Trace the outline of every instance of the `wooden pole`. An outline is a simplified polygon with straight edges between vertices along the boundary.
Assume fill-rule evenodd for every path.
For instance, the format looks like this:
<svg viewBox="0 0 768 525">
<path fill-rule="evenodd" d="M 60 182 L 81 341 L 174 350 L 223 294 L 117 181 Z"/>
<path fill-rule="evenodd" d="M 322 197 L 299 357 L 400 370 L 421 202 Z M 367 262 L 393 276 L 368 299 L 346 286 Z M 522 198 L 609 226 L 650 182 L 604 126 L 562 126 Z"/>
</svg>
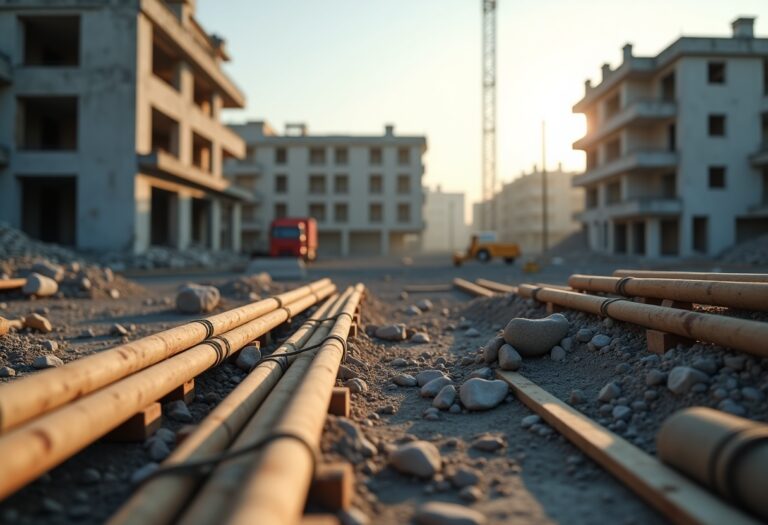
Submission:
<svg viewBox="0 0 768 525">
<path fill-rule="evenodd" d="M 569 285 L 575 289 L 608 293 L 631 297 L 648 297 L 708 305 L 713 305 L 752 310 L 768 310 L 768 283 L 748 283 L 724 281 L 661 279 L 627 277 L 621 278 L 574 274 L 569 279 Z"/>
<path fill-rule="evenodd" d="M 552 303 L 598 315 L 603 315 L 622 321 L 633 323 L 644 327 L 671 333 L 690 339 L 706 341 L 761 357 L 768 357 L 768 346 L 764 345 L 768 337 L 768 324 L 754 321 L 633 302 L 625 299 L 607 298 L 567 291 L 521 284 L 518 288 L 519 295 L 523 297 L 531 297 L 541 302 Z"/>
<path fill-rule="evenodd" d="M 20 427 L 0 436 L 0 457 L 5 458 L 0 464 L 0 500 L 82 449 L 173 389 L 219 363 L 248 343 L 333 293 L 336 286 L 330 285 L 325 288 L 242 325 L 219 336 L 220 345 L 204 343 L 86 396 L 57 410 L 49 412 Z"/>
<path fill-rule="evenodd" d="M 702 280 L 713 281 L 750 282 L 757 282 L 768 283 L 768 274 L 750 273 L 730 273 L 708 272 L 687 272 L 665 271 L 635 270 L 633 269 L 618 269 L 613 272 L 613 277 L 634 277 L 653 278 L 676 279 Z"/>
<path fill-rule="evenodd" d="M 230 508 L 230 515 L 223 522 L 232 525 L 283 525 L 297 523 L 301 518 L 312 477 L 315 458 L 311 451 L 297 439 L 279 438 L 265 446 L 258 462 L 245 481 L 239 498 Z M 326 418 L 328 406 L 344 350 L 342 343 L 335 338 L 326 341 L 312 362 L 299 388 L 291 399 L 274 431 L 299 436 L 308 445 L 318 451 L 323 426 Z M 364 291 L 363 285 L 358 284 L 343 311 L 348 314 L 339 318 L 330 333 L 345 340 L 350 330 L 351 319 Z"/>
<path fill-rule="evenodd" d="M 324 279 L 279 295 L 208 317 L 203 322 L 193 321 L 113 348 L 69 363 L 62 367 L 48 369 L 0 386 L 0 434 L 8 430 L 62 405 L 181 352 L 211 336 L 220 334 L 273 311 L 283 305 L 314 294 L 318 290 L 329 285 L 331 280 Z"/>
<path fill-rule="evenodd" d="M 0 291 L 11 290 L 21 288 L 26 284 L 27 280 L 26 278 L 14 278 L 12 279 L 4 279 L 0 280 Z"/>
<path fill-rule="evenodd" d="M 481 278 L 475 279 L 475 284 L 488 289 L 495 292 L 507 294 L 512 293 L 517 293 L 517 287 Z"/>
<path fill-rule="evenodd" d="M 194 499 L 176 522 L 182 525 L 209 525 L 221 522 L 237 496 L 245 478 L 259 454 L 257 451 L 231 460 L 219 465 L 209 478 L 207 482 L 197 493 Z M 318 350 L 314 350 L 300 355 L 286 372 L 254 415 L 240 433 L 229 449 L 236 450 L 250 446 L 268 436 L 285 411 L 288 404 L 296 393 Z M 320 343 L 330 332 L 333 322 L 322 324 L 309 340 L 308 345 Z M 330 315 L 334 316 L 346 308 L 353 290 L 349 288 L 343 293 Z"/>
<path fill-rule="evenodd" d="M 478 296 L 491 297 L 497 295 L 493 291 L 460 278 L 455 278 L 453 281 L 453 285 L 457 288 L 463 291 L 472 295 Z"/>
<path fill-rule="evenodd" d="M 228 447 L 264 400 L 283 374 L 282 368 L 274 361 L 265 361 L 258 365 L 198 426 L 174 451 L 164 462 L 163 466 L 175 465 L 204 459 L 222 452 Z M 151 479 L 140 487 L 109 521 L 109 525 L 144 525 L 148 523 L 159 525 L 173 523 L 199 483 L 199 478 L 192 476 L 165 476 Z M 313 321 L 327 319 L 339 306 L 339 295 L 333 295 L 312 316 L 312 322 L 306 322 L 271 355 L 279 355 L 307 345 L 310 340 L 320 341 L 313 335 L 318 329 L 322 338 L 327 332 L 327 322 L 319 324 Z M 289 363 L 294 361 L 296 357 L 286 357 Z"/>
</svg>

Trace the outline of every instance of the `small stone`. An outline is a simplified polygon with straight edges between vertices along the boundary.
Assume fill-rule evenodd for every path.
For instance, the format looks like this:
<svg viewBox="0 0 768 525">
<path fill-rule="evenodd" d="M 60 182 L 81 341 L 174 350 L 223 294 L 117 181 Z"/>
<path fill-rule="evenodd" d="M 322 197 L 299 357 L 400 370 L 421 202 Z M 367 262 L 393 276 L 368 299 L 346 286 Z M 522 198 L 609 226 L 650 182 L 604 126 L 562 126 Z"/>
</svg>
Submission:
<svg viewBox="0 0 768 525">
<path fill-rule="evenodd" d="M 343 509 L 337 514 L 341 525 L 370 525 L 370 520 L 366 514 L 361 510 L 354 507 L 347 509 Z"/>
<path fill-rule="evenodd" d="M 609 382 L 601 389 L 598 395 L 598 400 L 605 403 L 610 401 L 618 397 L 621 393 L 621 389 L 617 383 L 613 382 Z"/>
<path fill-rule="evenodd" d="M 587 343 L 592 339 L 593 335 L 593 331 L 587 328 L 579 329 L 575 337 L 578 342 Z"/>
<path fill-rule="evenodd" d="M 709 379 L 707 375 L 700 371 L 690 367 L 682 366 L 677 366 L 671 370 L 667 379 L 667 388 L 675 394 L 682 394 L 688 392 L 692 386 L 698 383 L 707 383 Z"/>
<path fill-rule="evenodd" d="M 110 298 L 115 299 L 119 299 L 121 294 L 119 290 L 113 288 L 109 290 L 108 294 Z M 212 288 L 214 287 L 209 287 Z"/>
<path fill-rule="evenodd" d="M 46 318 L 41 315 L 36 313 L 28 314 L 24 319 L 24 323 L 25 327 L 33 329 L 39 331 L 43 333 L 50 333 L 53 329 L 51 322 Z"/>
<path fill-rule="evenodd" d="M 494 337 L 487 342 L 482 349 L 484 361 L 489 364 L 495 362 L 498 358 L 498 356 L 500 349 L 504 344 L 504 339 L 501 337 Z"/>
<path fill-rule="evenodd" d="M 473 337 L 471 338 L 477 337 L 481 335 L 479 331 L 473 327 L 467 329 L 464 334 L 467 337 Z"/>
<path fill-rule="evenodd" d="M 44 350 L 51 352 L 55 352 L 58 350 L 59 346 L 57 342 L 53 340 L 46 340 L 41 343 L 41 344 Z"/>
<path fill-rule="evenodd" d="M 583 391 L 578 389 L 575 389 L 571 391 L 569 398 L 569 403 L 572 405 L 576 405 L 584 403 L 586 401 L 586 397 Z"/>
<path fill-rule="evenodd" d="M 611 344 L 611 337 L 603 334 L 595 334 L 589 342 L 598 350 Z"/>
<path fill-rule="evenodd" d="M 570 337 L 566 337 L 560 342 L 560 346 L 567 352 L 571 352 L 573 345 L 573 339 Z"/>
<path fill-rule="evenodd" d="M 412 305 L 407 308 L 406 307 L 405 313 L 408 315 L 414 316 L 421 315 L 422 311 L 417 307 L 414 305 Z"/>
<path fill-rule="evenodd" d="M 555 346 L 550 353 L 550 359 L 555 362 L 560 362 L 564 361 L 566 357 L 566 353 L 564 349 L 559 346 Z"/>
<path fill-rule="evenodd" d="M 446 376 L 443 376 L 436 378 L 422 386 L 420 390 L 420 397 L 434 398 L 445 386 L 452 384 L 452 380 Z"/>
<path fill-rule="evenodd" d="M 91 290 L 92 286 L 92 284 L 91 280 L 87 277 L 82 277 L 79 282 L 80 288 L 83 291 L 87 291 Z"/>
<path fill-rule="evenodd" d="M 159 439 L 163 440 L 165 442 L 170 445 L 174 443 L 176 439 L 176 434 L 169 429 L 165 428 L 161 428 L 156 431 L 153 437 Z"/>
<path fill-rule="evenodd" d="M 433 380 L 437 378 L 445 376 L 444 372 L 440 370 L 432 369 L 420 371 L 416 376 L 418 386 L 423 386 Z"/>
<path fill-rule="evenodd" d="M 56 514 L 64 512 L 64 507 L 60 503 L 55 500 L 47 497 L 42 499 L 42 508 L 48 513 Z"/>
<path fill-rule="evenodd" d="M 645 381 L 646 385 L 650 386 L 654 386 L 662 384 L 667 380 L 667 374 L 658 369 L 650 369 L 646 375 Z"/>
<path fill-rule="evenodd" d="M 32 273 L 27 277 L 27 281 L 22 288 L 22 292 L 27 295 L 34 295 L 38 297 L 47 297 L 55 295 L 58 291 L 59 287 L 56 281 L 47 277 L 36 273 Z"/>
<path fill-rule="evenodd" d="M 354 378 L 347 380 L 343 385 L 349 389 L 351 393 L 360 393 L 368 391 L 368 386 L 366 382 L 362 379 L 358 378 Z"/>
<path fill-rule="evenodd" d="M 741 371 L 743 369 L 746 362 L 746 356 L 742 355 L 727 355 L 723 358 L 723 362 L 726 367 L 737 371 Z"/>
<path fill-rule="evenodd" d="M 44 369 L 64 366 L 64 362 L 58 357 L 53 355 L 46 355 L 42 356 L 39 356 L 34 359 L 32 366 L 36 369 Z"/>
<path fill-rule="evenodd" d="M 442 461 L 440 453 L 436 446 L 429 442 L 425 441 L 413 441 L 400 446 L 393 452 L 389 455 L 389 463 L 397 470 L 402 473 L 413 475 L 424 478 L 431 478 L 442 469 Z"/>
<path fill-rule="evenodd" d="M 47 261 L 38 261 L 30 268 L 31 272 L 44 276 L 57 282 L 61 282 L 65 275 L 65 270 L 63 266 Z"/>
<path fill-rule="evenodd" d="M 101 473 L 97 469 L 93 468 L 87 468 L 83 470 L 81 478 L 83 483 L 90 484 L 94 484 L 100 482 L 102 479 Z"/>
<path fill-rule="evenodd" d="M 614 318 L 606 317 L 607 318 L 603 319 L 602 324 L 604 327 L 609 329 L 613 327 L 615 323 L 613 319 Z"/>
<path fill-rule="evenodd" d="M 396 358 L 390 362 L 390 365 L 397 368 L 401 368 L 407 366 L 408 364 L 407 360 L 403 358 Z"/>
<path fill-rule="evenodd" d="M 422 299 L 416 303 L 416 307 L 425 312 L 433 309 L 433 304 L 430 300 L 425 298 L 426 299 Z"/>
<path fill-rule="evenodd" d="M 187 406 L 184 401 L 178 400 L 180 401 L 174 401 L 166 405 L 166 414 L 172 419 L 184 423 L 192 423 L 193 418 Z"/>
<path fill-rule="evenodd" d="M 478 378 L 472 378 L 465 382 L 460 388 L 460 398 L 463 406 L 470 410 L 487 410 L 493 408 L 502 402 L 506 396 L 509 389 L 506 382 L 499 380 L 494 380 L 490 381 Z"/>
<path fill-rule="evenodd" d="M 418 508 L 414 517 L 415 522 L 419 525 L 483 525 L 487 522 L 484 515 L 474 510 L 457 504 L 440 502 L 433 501 L 423 504 Z"/>
<path fill-rule="evenodd" d="M 146 464 L 133 472 L 130 479 L 131 484 L 136 485 L 142 482 L 146 479 L 152 474 L 159 468 L 159 464 L 153 462 Z"/>
<path fill-rule="evenodd" d="M 121 336 L 127 336 L 128 334 L 129 333 L 127 329 L 120 324 L 116 323 L 111 326 L 110 330 L 110 334 L 112 335 Z"/>
<path fill-rule="evenodd" d="M 345 365 L 340 365 L 338 370 L 337 377 L 340 379 L 345 380 L 360 377 L 357 373 L 349 367 Z M 352 361 L 348 357 L 347 362 Z"/>
<path fill-rule="evenodd" d="M 77 336 L 80 338 L 92 338 L 96 337 L 96 333 L 95 332 L 92 328 L 88 328 L 82 332 Z"/>
<path fill-rule="evenodd" d="M 757 388 L 751 387 L 745 387 L 741 389 L 741 393 L 744 399 L 751 401 L 763 401 L 765 398 L 765 394 Z"/>
<path fill-rule="evenodd" d="M 630 372 L 631 370 L 631 366 L 627 363 L 619 363 L 615 368 L 615 373 L 618 375 L 626 374 Z"/>
<path fill-rule="evenodd" d="M 453 414 L 458 414 L 462 412 L 460 405 L 456 403 L 455 403 L 450 407 L 449 412 Z"/>
<path fill-rule="evenodd" d="M 569 328 L 569 323 L 566 317 L 561 314 L 552 314 L 551 316 L 541 319 L 533 319 L 517 318 L 510 320 L 504 330 L 504 340 L 514 348 L 524 357 L 534 357 L 541 356 L 547 353 L 560 341 L 566 336 Z"/>
<path fill-rule="evenodd" d="M 428 334 L 427 334 L 423 332 L 417 332 L 410 338 L 410 342 L 417 344 L 425 344 L 430 342 L 431 340 Z"/>
<path fill-rule="evenodd" d="M 631 407 L 633 411 L 642 412 L 646 410 L 647 410 L 647 406 L 645 402 L 641 401 L 634 401 L 631 403 Z"/>
<path fill-rule="evenodd" d="M 474 378 L 476 377 L 484 379 L 493 379 L 494 375 L 494 370 L 488 367 L 484 367 L 479 369 L 474 370 L 470 373 L 469 378 Z"/>
<path fill-rule="evenodd" d="M 453 405 L 457 395 L 457 391 L 454 385 L 450 384 L 443 387 L 435 397 L 433 401 L 433 406 L 441 410 L 448 410 Z"/>
<path fill-rule="evenodd" d="M 477 437 L 471 444 L 471 448 L 486 452 L 494 452 L 504 447 L 505 443 L 501 437 L 496 435 L 486 434 Z"/>
<path fill-rule="evenodd" d="M 655 390 L 646 390 L 644 393 L 644 399 L 647 401 L 652 401 L 658 398 L 658 392 Z"/>
<path fill-rule="evenodd" d="M 261 352 L 259 347 L 255 345 L 248 345 L 239 352 L 235 363 L 237 367 L 246 372 L 250 372 L 261 359 Z"/>
<path fill-rule="evenodd" d="M 378 327 L 374 333 L 375 337 L 385 340 L 396 341 L 404 341 L 407 337 L 406 325 L 402 324 L 391 324 Z"/>
<path fill-rule="evenodd" d="M 517 371 L 522 365 L 522 357 L 515 348 L 508 344 L 504 344 L 498 351 L 499 365 L 502 370 L 506 370 Z"/>
<path fill-rule="evenodd" d="M 526 429 L 530 428 L 534 425 L 538 424 L 542 421 L 539 415 L 534 414 L 525 417 L 521 420 L 520 427 Z"/>
<path fill-rule="evenodd" d="M 482 491 L 478 487 L 474 486 L 467 486 L 459 491 L 459 497 L 464 500 L 470 502 L 475 502 L 481 500 L 483 496 Z"/>
<path fill-rule="evenodd" d="M 627 420 L 631 415 L 631 410 L 629 406 L 623 405 L 618 405 L 613 408 L 612 413 L 612 417 L 616 420 Z"/>
<path fill-rule="evenodd" d="M 422 417 L 426 420 L 440 420 L 440 412 L 438 408 L 434 407 L 429 407 L 422 412 Z"/>
<path fill-rule="evenodd" d="M 718 404 L 718 409 L 725 412 L 738 416 L 745 416 L 747 412 L 745 408 L 741 405 L 730 399 L 725 399 Z"/>
<path fill-rule="evenodd" d="M 470 467 L 459 467 L 448 476 L 449 479 L 455 488 L 462 488 L 473 485 L 477 485 L 481 479 L 481 475 L 479 471 Z"/>
<path fill-rule="evenodd" d="M 718 369 L 718 365 L 715 359 L 705 357 L 701 357 L 694 360 L 691 366 L 709 375 L 715 374 Z"/>
<path fill-rule="evenodd" d="M 409 374 L 400 374 L 392 378 L 392 382 L 399 386 L 408 387 L 413 387 L 417 386 L 417 381 L 415 377 Z"/>
<path fill-rule="evenodd" d="M 211 286 L 199 285 L 190 283 L 181 288 L 176 297 L 176 307 L 180 312 L 190 314 L 195 314 L 211 312 L 218 306 L 220 299 L 220 291 L 215 287 Z"/>
<path fill-rule="evenodd" d="M 151 439 L 151 443 L 149 447 L 148 454 L 151 459 L 156 462 L 160 462 L 169 456 L 171 452 L 169 447 L 167 443 L 160 439 Z"/>
<path fill-rule="evenodd" d="M 15 377 L 16 373 L 15 369 L 12 368 L 7 366 L 2 366 L 4 367 L 0 367 L 0 378 Z"/>
</svg>

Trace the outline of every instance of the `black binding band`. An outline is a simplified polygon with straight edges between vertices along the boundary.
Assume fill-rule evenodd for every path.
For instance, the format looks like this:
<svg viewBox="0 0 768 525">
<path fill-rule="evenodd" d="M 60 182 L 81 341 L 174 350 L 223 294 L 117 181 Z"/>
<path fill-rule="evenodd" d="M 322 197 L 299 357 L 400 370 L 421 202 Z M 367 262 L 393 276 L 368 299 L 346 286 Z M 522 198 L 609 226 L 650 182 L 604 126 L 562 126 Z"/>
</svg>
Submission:
<svg viewBox="0 0 768 525">
<path fill-rule="evenodd" d="M 628 276 L 620 279 L 616 283 L 615 287 L 615 291 L 618 295 L 627 296 L 625 288 L 627 284 L 633 278 Z"/>
<path fill-rule="evenodd" d="M 194 323 L 198 323 L 203 325 L 206 330 L 205 340 L 211 337 L 214 335 L 214 327 L 210 320 L 206 319 L 198 319 L 189 322 Z"/>
<path fill-rule="evenodd" d="M 600 314 L 605 317 L 610 317 L 610 316 L 607 311 L 608 306 L 613 303 L 619 301 L 623 301 L 626 299 L 622 298 L 608 298 L 610 299 L 606 299 L 601 303 L 600 308 Z"/>
</svg>

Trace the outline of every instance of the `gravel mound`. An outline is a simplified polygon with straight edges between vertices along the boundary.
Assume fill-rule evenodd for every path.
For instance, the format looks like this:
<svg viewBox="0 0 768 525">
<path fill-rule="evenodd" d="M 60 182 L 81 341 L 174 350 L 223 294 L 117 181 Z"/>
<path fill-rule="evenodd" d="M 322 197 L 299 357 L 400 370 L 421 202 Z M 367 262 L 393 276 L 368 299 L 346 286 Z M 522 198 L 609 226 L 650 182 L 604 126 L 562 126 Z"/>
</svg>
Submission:
<svg viewBox="0 0 768 525">
<path fill-rule="evenodd" d="M 719 258 L 722 262 L 738 264 L 757 265 L 768 265 L 768 235 L 764 235 L 755 239 L 738 244 L 728 249 L 721 254 Z"/>
</svg>

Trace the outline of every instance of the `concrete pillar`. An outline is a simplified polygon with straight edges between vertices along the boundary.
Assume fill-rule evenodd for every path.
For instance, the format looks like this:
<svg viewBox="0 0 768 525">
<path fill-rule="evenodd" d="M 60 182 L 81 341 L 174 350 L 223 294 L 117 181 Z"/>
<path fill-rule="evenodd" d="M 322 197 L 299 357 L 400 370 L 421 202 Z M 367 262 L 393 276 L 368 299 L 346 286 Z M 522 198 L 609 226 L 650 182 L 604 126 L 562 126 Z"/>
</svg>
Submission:
<svg viewBox="0 0 768 525">
<path fill-rule="evenodd" d="M 350 251 L 350 233 L 347 229 L 341 231 L 340 249 L 341 253 L 340 255 L 344 257 L 348 256 Z"/>
<path fill-rule="evenodd" d="M 140 177 L 135 177 L 135 184 L 134 238 L 133 249 L 134 253 L 143 253 L 150 247 L 151 203 L 151 186 L 147 181 Z"/>
<path fill-rule="evenodd" d="M 232 207 L 231 223 L 232 245 L 232 251 L 236 253 L 240 253 L 242 249 L 242 204 L 239 202 L 235 202 Z"/>
<path fill-rule="evenodd" d="M 626 224 L 626 231 L 627 255 L 635 255 L 634 227 L 635 223 L 629 220 Z"/>
<path fill-rule="evenodd" d="M 646 256 L 650 258 L 658 258 L 660 255 L 660 224 L 658 218 L 647 218 L 646 221 Z"/>
<path fill-rule="evenodd" d="M 381 230 L 380 247 L 381 245 L 380 254 L 383 256 L 389 255 L 389 230 Z"/>
<path fill-rule="evenodd" d="M 608 253 L 614 253 L 614 233 L 615 225 L 612 220 L 608 219 L 607 222 L 607 246 L 605 251 Z"/>
<path fill-rule="evenodd" d="M 177 234 L 176 245 L 178 249 L 183 250 L 189 248 L 192 232 L 192 199 L 190 195 L 181 191 L 178 195 L 177 216 Z"/>
<path fill-rule="evenodd" d="M 179 124 L 178 146 L 179 158 L 183 164 L 192 165 L 192 129 L 187 118 L 182 118 Z M 183 100 L 190 104 L 194 104 L 194 79 L 193 72 L 190 65 L 186 62 L 182 61 L 179 67 L 180 90 Z"/>
<path fill-rule="evenodd" d="M 210 219 L 210 231 L 209 246 L 211 250 L 216 251 L 220 250 L 221 244 L 221 228 L 222 210 L 221 201 L 218 199 L 214 199 L 210 201 L 211 203 L 210 210 L 211 214 Z"/>
</svg>

